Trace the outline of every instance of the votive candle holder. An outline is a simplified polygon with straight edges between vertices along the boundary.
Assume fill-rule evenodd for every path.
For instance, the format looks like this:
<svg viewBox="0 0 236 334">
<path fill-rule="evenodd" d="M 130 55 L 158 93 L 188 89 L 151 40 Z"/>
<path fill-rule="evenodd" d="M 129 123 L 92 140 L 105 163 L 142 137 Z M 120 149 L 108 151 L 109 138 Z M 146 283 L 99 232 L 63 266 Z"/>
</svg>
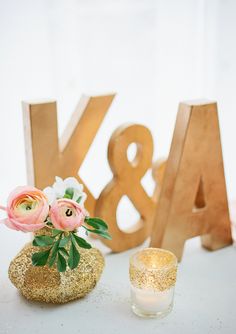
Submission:
<svg viewBox="0 0 236 334">
<path fill-rule="evenodd" d="M 142 250 L 141 250 L 131 256 L 129 269 L 131 288 L 131 306 L 134 313 L 139 316 L 144 317 L 155 317 L 160 318 L 165 316 L 173 309 L 174 292 L 177 273 L 177 264 L 178 262 L 176 256 L 171 252 L 167 250 L 158 248 L 147 248 Z"/>
</svg>

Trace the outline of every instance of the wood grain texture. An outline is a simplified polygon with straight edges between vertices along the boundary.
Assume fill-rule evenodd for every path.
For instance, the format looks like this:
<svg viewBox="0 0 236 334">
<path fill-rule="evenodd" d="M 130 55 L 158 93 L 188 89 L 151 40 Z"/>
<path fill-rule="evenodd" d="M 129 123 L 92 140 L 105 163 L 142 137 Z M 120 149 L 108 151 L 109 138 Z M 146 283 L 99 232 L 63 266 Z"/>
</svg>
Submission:
<svg viewBox="0 0 236 334">
<path fill-rule="evenodd" d="M 76 177 L 80 182 L 84 184 L 84 189 L 88 196 L 86 202 L 86 207 L 93 217 L 95 206 L 95 199 L 91 192 L 78 175 L 79 170 L 109 108 L 114 98 L 114 94 L 110 95 L 90 97 L 86 96 L 82 97 L 65 130 L 60 140 L 58 139 L 57 107 L 55 101 L 43 103 L 23 103 L 23 110 L 26 150 L 28 183 L 42 189 L 47 186 L 53 184 L 56 176 L 64 178 L 71 176 Z"/>
<path fill-rule="evenodd" d="M 167 160 L 163 158 L 162 159 L 158 159 L 152 166 L 152 176 L 155 182 L 155 187 L 153 195 L 153 200 L 157 203 L 160 196 L 161 185 L 162 185 L 166 168 Z"/>
<path fill-rule="evenodd" d="M 202 102 L 198 102 L 180 103 L 175 129 L 168 161 L 154 220 L 151 242 L 151 247 L 160 247 L 168 249 L 175 253 L 179 260 L 181 260 L 183 252 L 185 241 L 190 238 L 201 235 L 202 245 L 210 250 L 217 250 L 232 243 L 231 231 L 226 190 L 220 134 L 216 103 Z"/>
</svg>

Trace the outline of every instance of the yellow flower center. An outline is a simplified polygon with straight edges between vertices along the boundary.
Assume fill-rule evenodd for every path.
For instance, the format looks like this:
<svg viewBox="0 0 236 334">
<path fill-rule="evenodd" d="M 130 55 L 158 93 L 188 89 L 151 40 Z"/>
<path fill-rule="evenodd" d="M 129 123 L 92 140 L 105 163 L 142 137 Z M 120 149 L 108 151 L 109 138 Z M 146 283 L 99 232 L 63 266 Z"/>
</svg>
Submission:
<svg viewBox="0 0 236 334">
<path fill-rule="evenodd" d="M 30 214 L 35 210 L 38 208 L 38 201 L 32 198 L 25 198 L 18 202 L 15 208 L 15 212 L 20 215 L 25 215 Z"/>
</svg>

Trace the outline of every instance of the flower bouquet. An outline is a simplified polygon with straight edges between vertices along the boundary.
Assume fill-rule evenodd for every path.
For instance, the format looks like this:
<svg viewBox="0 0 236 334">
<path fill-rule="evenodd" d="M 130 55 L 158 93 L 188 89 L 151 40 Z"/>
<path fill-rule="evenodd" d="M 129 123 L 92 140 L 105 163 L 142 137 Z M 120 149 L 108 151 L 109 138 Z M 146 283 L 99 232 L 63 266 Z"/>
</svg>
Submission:
<svg viewBox="0 0 236 334">
<path fill-rule="evenodd" d="M 80 235 L 80 231 L 84 228 L 85 234 L 94 233 L 104 238 L 111 239 L 107 225 L 101 218 L 91 218 L 84 207 L 86 195 L 83 191 L 83 187 L 76 179 L 71 177 L 64 180 L 56 176 L 56 180 L 52 187 L 47 187 L 42 191 L 36 188 L 27 186 L 17 187 L 9 196 L 6 207 L 0 205 L 1 209 L 6 211 L 7 217 L 1 221 L 11 229 L 24 232 L 34 232 L 34 238 L 32 242 L 26 245 L 23 249 L 11 263 L 9 269 L 9 276 L 12 282 L 22 293 L 27 299 L 58 303 L 63 303 L 83 296 L 93 289 L 101 275 L 104 265 L 104 259 L 100 251 L 94 248 Z"/>
</svg>

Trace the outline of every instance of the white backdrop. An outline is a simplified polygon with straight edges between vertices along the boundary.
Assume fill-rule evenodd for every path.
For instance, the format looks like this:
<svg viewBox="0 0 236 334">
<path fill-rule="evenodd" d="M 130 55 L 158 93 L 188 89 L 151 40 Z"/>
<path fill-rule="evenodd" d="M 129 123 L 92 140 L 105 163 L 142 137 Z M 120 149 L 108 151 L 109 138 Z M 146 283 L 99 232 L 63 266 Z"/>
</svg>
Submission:
<svg viewBox="0 0 236 334">
<path fill-rule="evenodd" d="M 59 130 L 61 134 L 82 93 L 83 94 L 103 94 L 109 92 L 117 92 L 116 98 L 81 169 L 81 175 L 96 197 L 112 176 L 106 158 L 106 149 L 109 138 L 116 127 L 122 123 L 133 122 L 144 124 L 151 129 L 155 143 L 154 160 L 168 154 L 179 101 L 205 97 L 218 101 L 226 175 L 229 197 L 236 198 L 236 160 L 234 156 L 235 130 L 235 105 L 234 101 L 236 82 L 236 48 L 235 44 L 236 22 L 236 2 L 232 0 L 50 0 L 28 0 L 0 0 L 0 94 L 1 98 L 0 145 L 1 162 L 0 167 L 0 200 L 3 205 L 9 191 L 17 185 L 26 184 L 26 175 L 21 104 L 21 100 L 54 99 L 58 101 Z M 147 176 L 146 185 L 148 192 L 152 190 L 151 178 Z M 4 236 L 9 233 L 4 226 L 0 226 Z"/>
<path fill-rule="evenodd" d="M 21 100 L 54 99 L 58 101 L 59 130 L 61 134 L 82 93 L 83 94 L 104 94 L 108 92 L 117 92 L 116 98 L 81 169 L 81 175 L 96 197 L 111 178 L 111 173 L 106 158 L 107 143 L 115 128 L 126 121 L 144 124 L 151 129 L 155 143 L 154 160 L 168 155 L 179 101 L 200 98 L 214 99 L 218 101 L 226 176 L 229 198 L 236 199 L 235 119 L 236 55 L 236 1 L 232 0 L 31 0 L 0 0 L 0 188 L 0 204 L 5 204 L 8 193 L 17 185 L 26 184 L 26 174 Z M 235 267 L 231 266 L 234 248 L 228 247 L 218 252 L 208 253 L 200 249 L 199 238 L 188 242 L 185 249 L 183 264 L 179 265 L 175 308 L 167 320 L 143 322 L 131 315 L 128 297 L 128 260 L 132 251 L 106 257 L 106 267 L 100 283 L 91 295 L 80 303 L 70 303 L 62 308 L 53 308 L 27 302 L 17 294 L 7 276 L 8 264 L 31 235 L 14 232 L 0 224 L 0 333 L 41 333 L 50 332 L 64 333 L 66 329 L 73 333 L 81 331 L 85 333 L 117 332 L 121 323 L 126 323 L 127 332 L 130 328 L 139 333 L 169 332 L 184 333 L 235 333 L 235 296 L 232 292 L 234 287 Z M 125 216 L 125 223 L 134 221 L 135 213 L 124 200 L 121 205 L 119 219 Z M 145 178 L 145 188 L 151 193 L 153 185 L 150 175 Z M 107 321 L 107 309 L 111 320 Z M 97 315 L 90 321 L 92 314 Z"/>
</svg>

